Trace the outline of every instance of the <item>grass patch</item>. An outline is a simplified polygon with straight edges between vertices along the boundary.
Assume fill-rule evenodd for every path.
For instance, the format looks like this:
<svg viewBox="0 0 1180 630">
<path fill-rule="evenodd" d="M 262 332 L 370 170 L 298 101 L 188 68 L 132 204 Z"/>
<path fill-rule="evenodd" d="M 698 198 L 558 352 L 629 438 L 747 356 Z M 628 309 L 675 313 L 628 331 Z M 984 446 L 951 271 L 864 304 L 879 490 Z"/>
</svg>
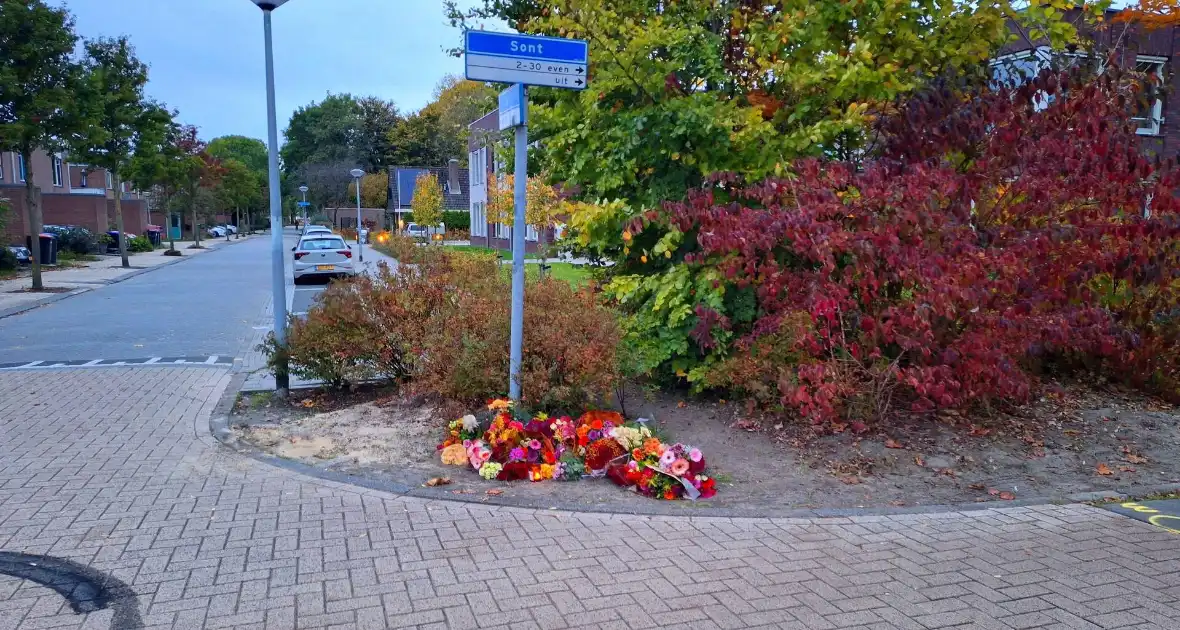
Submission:
<svg viewBox="0 0 1180 630">
<path fill-rule="evenodd" d="M 553 278 L 564 281 L 576 289 L 586 284 L 593 279 L 590 269 L 586 266 L 567 263 L 550 263 L 549 273 Z M 525 264 L 526 282 L 534 282 L 540 278 L 540 264 Z M 510 283 L 512 267 L 509 263 L 501 266 L 501 276 Z"/>
<path fill-rule="evenodd" d="M 450 251 L 461 252 L 483 253 L 490 254 L 502 254 L 505 260 L 511 260 L 511 252 L 508 250 L 502 250 L 488 247 L 472 245 L 462 246 L 464 245 L 443 245 L 442 248 Z M 534 253 L 530 253 L 525 256 L 528 259 L 538 259 L 539 255 Z"/>
</svg>

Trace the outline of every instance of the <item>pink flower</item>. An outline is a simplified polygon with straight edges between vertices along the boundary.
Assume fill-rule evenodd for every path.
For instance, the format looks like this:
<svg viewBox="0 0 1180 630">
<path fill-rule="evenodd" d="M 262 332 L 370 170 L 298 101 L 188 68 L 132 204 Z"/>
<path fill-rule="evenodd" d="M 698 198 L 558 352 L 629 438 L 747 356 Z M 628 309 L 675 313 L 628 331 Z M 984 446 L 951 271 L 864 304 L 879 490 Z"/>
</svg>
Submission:
<svg viewBox="0 0 1180 630">
<path fill-rule="evenodd" d="M 665 470 L 675 462 L 677 458 L 675 452 L 671 449 L 667 449 L 661 456 L 659 461 L 661 468 L 665 469 Z"/>
<path fill-rule="evenodd" d="M 703 456 L 702 452 L 697 448 L 692 448 L 688 454 L 688 458 L 693 462 L 699 462 Z"/>
<path fill-rule="evenodd" d="M 533 450 L 540 450 L 541 444 L 538 439 L 534 439 L 529 442 L 529 448 Z"/>
<path fill-rule="evenodd" d="M 683 459 L 676 459 L 669 468 L 669 472 L 675 476 L 680 477 L 689 471 L 689 464 L 687 460 Z"/>
</svg>

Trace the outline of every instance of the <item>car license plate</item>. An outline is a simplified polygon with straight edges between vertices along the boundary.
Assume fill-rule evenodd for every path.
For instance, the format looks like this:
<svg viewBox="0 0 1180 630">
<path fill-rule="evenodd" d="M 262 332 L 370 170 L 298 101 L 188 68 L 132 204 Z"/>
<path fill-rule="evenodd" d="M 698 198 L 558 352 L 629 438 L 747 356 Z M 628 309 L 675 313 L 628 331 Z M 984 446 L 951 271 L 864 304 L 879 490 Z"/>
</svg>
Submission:
<svg viewBox="0 0 1180 630">
<path fill-rule="evenodd" d="M 319 271 L 329 271 L 334 270 L 334 265 L 317 265 L 316 269 Z"/>
</svg>

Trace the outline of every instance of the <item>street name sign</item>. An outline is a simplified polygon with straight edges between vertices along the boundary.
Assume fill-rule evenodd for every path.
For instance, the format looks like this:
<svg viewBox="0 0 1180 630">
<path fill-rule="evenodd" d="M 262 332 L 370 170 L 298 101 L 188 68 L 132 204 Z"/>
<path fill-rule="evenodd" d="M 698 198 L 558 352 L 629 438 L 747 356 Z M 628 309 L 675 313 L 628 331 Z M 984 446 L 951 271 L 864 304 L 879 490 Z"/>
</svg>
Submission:
<svg viewBox="0 0 1180 630">
<path fill-rule="evenodd" d="M 525 89 L 524 84 L 515 84 L 500 93 L 498 100 L 498 117 L 500 131 L 526 124 L 527 120 L 527 113 Z"/>
<path fill-rule="evenodd" d="M 585 89 L 587 81 L 588 55 L 588 42 L 582 40 L 470 30 L 466 32 L 465 49 L 466 78 L 470 80 L 521 84 L 579 90 Z"/>
</svg>

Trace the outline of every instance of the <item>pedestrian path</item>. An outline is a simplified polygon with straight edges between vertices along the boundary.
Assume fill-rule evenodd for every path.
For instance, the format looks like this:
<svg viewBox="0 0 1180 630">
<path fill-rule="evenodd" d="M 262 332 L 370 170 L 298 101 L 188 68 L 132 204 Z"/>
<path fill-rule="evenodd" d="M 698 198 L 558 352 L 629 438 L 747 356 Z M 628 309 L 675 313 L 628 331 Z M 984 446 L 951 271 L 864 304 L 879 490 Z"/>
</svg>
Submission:
<svg viewBox="0 0 1180 630">
<path fill-rule="evenodd" d="M 244 237 L 229 241 L 215 239 L 202 241 L 203 249 L 187 249 L 194 242 L 188 241 L 177 241 L 176 246 L 184 254 L 180 257 L 164 256 L 164 249 L 131 255 L 129 259 L 130 268 L 123 268 L 121 257 L 117 255 L 100 255 L 96 261 L 83 262 L 71 267 L 44 267 L 43 272 L 43 285 L 51 292 L 31 292 L 31 279 L 26 273 L 15 279 L 0 280 L 0 318 L 20 313 L 42 305 L 122 281 L 161 267 L 172 264 L 259 236 Z"/>
<path fill-rule="evenodd" d="M 1086 505 L 1052 505 L 931 514 L 900 514 L 827 519 L 767 519 L 588 514 L 415 499 L 318 479 L 231 452 L 209 437 L 209 416 L 225 412 L 223 395 L 233 376 L 228 370 L 126 368 L 0 372 L 0 629 L 136 627 L 194 630 L 209 628 L 325 629 L 404 628 L 693 628 L 934 629 L 938 628 L 1169 629 L 1180 627 L 1180 538 L 1151 525 Z M 94 593 L 80 613 L 47 584 L 61 586 L 63 580 Z"/>
</svg>

